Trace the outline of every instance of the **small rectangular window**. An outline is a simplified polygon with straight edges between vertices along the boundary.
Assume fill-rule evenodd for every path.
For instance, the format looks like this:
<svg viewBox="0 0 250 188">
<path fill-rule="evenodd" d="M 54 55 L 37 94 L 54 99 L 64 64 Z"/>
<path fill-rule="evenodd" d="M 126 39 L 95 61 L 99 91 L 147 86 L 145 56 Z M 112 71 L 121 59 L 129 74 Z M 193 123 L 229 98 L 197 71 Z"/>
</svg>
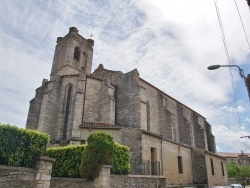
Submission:
<svg viewBox="0 0 250 188">
<path fill-rule="evenodd" d="M 183 174 L 183 169 L 182 156 L 178 156 L 177 159 L 178 157 L 178 170 L 179 174 Z"/>
<path fill-rule="evenodd" d="M 214 172 L 214 167 L 213 160 L 214 159 L 210 158 L 211 168 L 212 175 L 216 174 Z"/>
<path fill-rule="evenodd" d="M 225 176 L 224 170 L 224 166 L 222 160 L 221 163 L 222 175 Z"/>
</svg>

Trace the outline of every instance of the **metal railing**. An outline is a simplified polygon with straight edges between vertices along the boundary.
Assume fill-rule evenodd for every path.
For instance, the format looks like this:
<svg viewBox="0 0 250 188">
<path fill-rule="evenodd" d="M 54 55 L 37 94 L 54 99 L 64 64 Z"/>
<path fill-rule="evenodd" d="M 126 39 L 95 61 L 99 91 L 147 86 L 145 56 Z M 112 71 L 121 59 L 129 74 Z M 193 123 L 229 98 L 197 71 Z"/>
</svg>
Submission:
<svg viewBox="0 0 250 188">
<path fill-rule="evenodd" d="M 149 160 L 144 161 L 140 162 L 136 160 L 136 158 L 131 161 L 131 174 L 144 175 L 161 176 L 162 174 L 162 166 L 160 162 L 159 161 L 155 161 L 153 162 Z"/>
</svg>

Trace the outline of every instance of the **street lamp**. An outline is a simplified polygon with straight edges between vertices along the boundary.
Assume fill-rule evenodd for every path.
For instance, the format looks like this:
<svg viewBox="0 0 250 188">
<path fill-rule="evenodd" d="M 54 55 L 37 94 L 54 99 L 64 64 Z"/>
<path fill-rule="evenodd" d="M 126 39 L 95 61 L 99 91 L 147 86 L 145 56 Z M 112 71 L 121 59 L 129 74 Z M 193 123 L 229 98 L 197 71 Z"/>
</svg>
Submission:
<svg viewBox="0 0 250 188">
<path fill-rule="evenodd" d="M 239 69 L 239 73 L 242 78 L 244 79 L 245 83 L 245 85 L 247 89 L 249 99 L 250 101 L 250 75 L 249 73 L 247 77 L 245 77 L 243 69 L 242 69 L 237 65 L 212 65 L 208 67 L 209 70 L 213 70 L 217 69 L 221 67 L 237 67 Z"/>
</svg>

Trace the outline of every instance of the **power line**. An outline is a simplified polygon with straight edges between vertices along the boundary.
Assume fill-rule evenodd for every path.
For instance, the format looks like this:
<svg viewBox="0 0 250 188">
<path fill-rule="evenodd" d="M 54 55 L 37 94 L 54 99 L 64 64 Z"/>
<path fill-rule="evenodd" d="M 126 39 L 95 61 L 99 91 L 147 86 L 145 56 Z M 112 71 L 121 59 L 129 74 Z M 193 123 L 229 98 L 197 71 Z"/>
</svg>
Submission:
<svg viewBox="0 0 250 188">
<path fill-rule="evenodd" d="M 217 0 L 214 0 L 214 2 L 216 10 L 218 20 L 222 36 L 222 37 L 224 48 L 227 58 L 228 65 L 231 65 L 231 61 L 230 59 L 228 50 L 225 36 L 223 26 L 221 19 L 219 10 L 217 2 Z M 234 103 L 235 101 L 237 111 L 238 119 L 239 127 L 240 125 L 240 116 L 238 107 L 237 102 L 235 91 L 235 86 L 232 72 L 231 68 L 229 68 L 231 80 L 232 87 L 234 99 Z"/>
<path fill-rule="evenodd" d="M 239 11 L 238 6 L 236 2 L 236 0 L 234 0 L 238 13 L 240 19 L 244 32 L 246 39 L 249 49 L 250 49 L 250 46 L 248 38 L 246 32 L 242 19 Z M 247 0 L 249 8 L 250 8 L 250 0 Z"/>
</svg>

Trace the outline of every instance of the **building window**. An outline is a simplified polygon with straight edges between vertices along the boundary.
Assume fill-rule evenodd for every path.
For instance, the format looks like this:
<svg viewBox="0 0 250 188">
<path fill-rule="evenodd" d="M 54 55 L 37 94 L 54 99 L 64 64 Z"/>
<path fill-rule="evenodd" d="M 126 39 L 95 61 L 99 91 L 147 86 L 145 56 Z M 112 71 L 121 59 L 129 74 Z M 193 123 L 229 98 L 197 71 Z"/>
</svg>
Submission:
<svg viewBox="0 0 250 188">
<path fill-rule="evenodd" d="M 148 100 L 146 103 L 146 107 L 147 121 L 147 131 L 150 131 L 150 108 Z"/>
<path fill-rule="evenodd" d="M 63 130 L 62 139 L 66 139 L 67 136 L 68 122 L 70 110 L 71 97 L 72 89 L 72 84 L 68 84 L 70 85 L 66 86 L 65 98 L 64 105 L 64 119 Z"/>
<path fill-rule="evenodd" d="M 214 167 L 213 160 L 214 159 L 210 158 L 211 168 L 212 175 L 216 174 L 214 172 Z"/>
<path fill-rule="evenodd" d="M 225 176 L 224 170 L 224 166 L 222 160 L 221 163 L 222 175 Z"/>
<path fill-rule="evenodd" d="M 183 169 L 182 156 L 177 156 L 178 162 L 178 170 L 179 174 L 183 174 Z"/>
<path fill-rule="evenodd" d="M 80 57 L 80 51 L 79 47 L 75 47 L 74 52 L 74 59 L 78 61 L 79 61 Z"/>
<path fill-rule="evenodd" d="M 166 108 L 168 108 L 167 103 L 167 98 L 163 97 L 163 106 Z"/>
</svg>

